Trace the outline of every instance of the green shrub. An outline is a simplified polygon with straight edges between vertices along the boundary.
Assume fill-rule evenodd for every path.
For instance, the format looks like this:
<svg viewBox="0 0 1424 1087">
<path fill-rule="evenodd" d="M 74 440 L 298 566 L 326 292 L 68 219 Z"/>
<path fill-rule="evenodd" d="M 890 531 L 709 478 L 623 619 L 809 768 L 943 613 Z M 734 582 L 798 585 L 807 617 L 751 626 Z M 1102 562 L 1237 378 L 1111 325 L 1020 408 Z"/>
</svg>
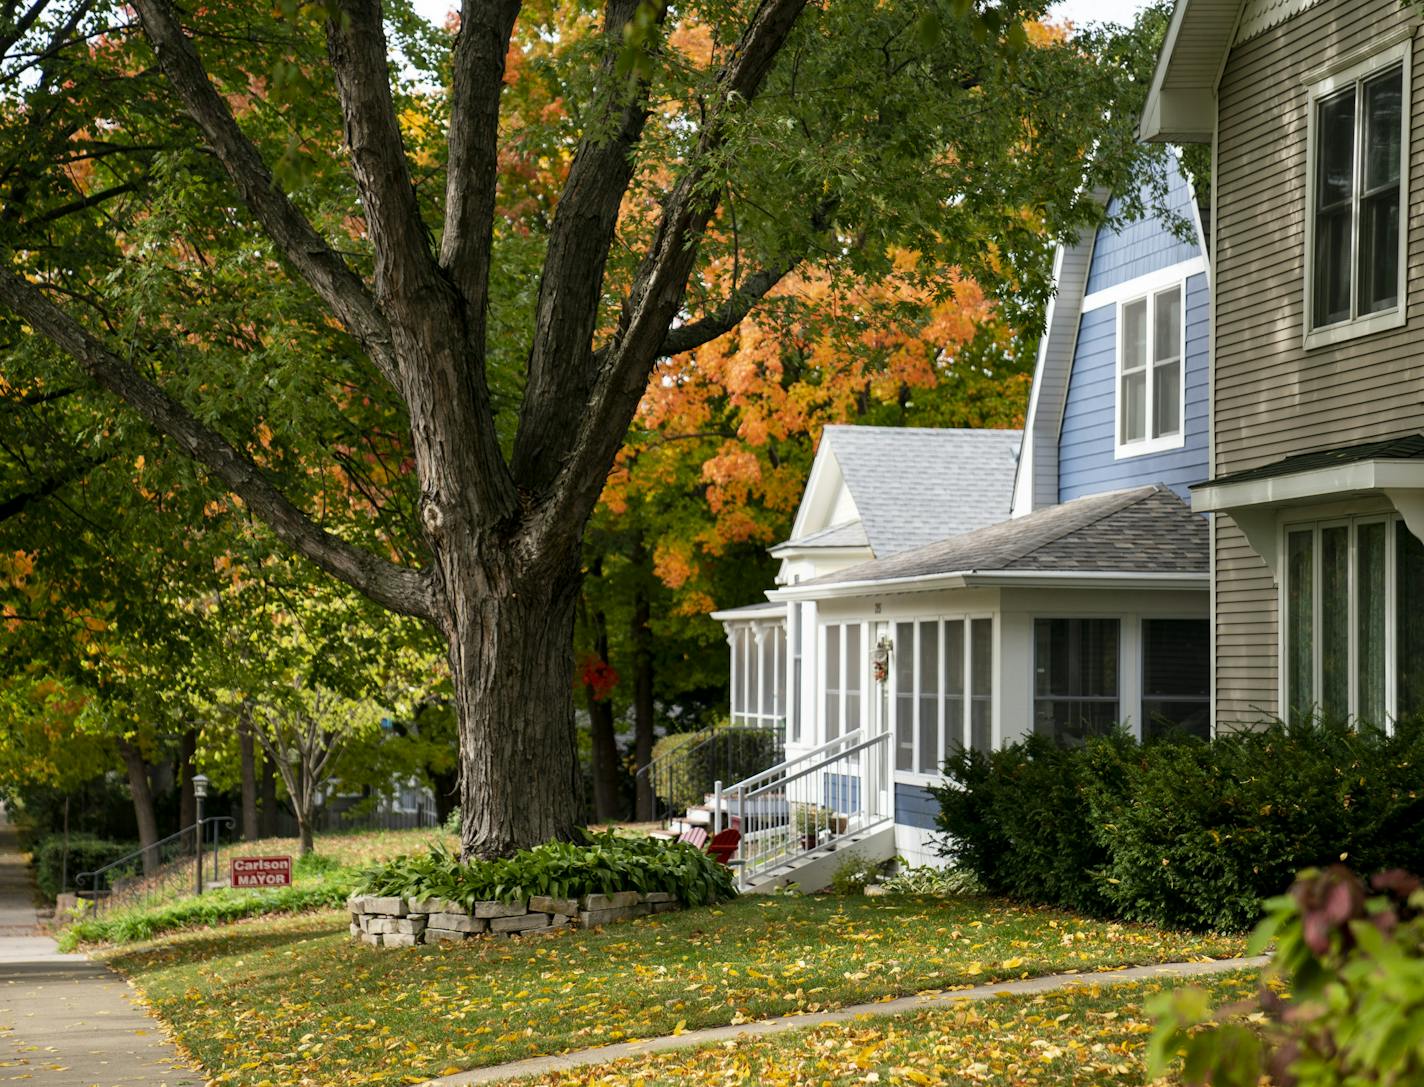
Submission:
<svg viewBox="0 0 1424 1087">
<path fill-rule="evenodd" d="M 768 768 L 778 762 L 778 739 L 771 729 L 724 723 L 694 732 L 672 733 L 657 739 L 653 749 L 653 761 L 663 760 L 653 784 L 659 795 L 676 812 L 702 803 L 718 779 L 729 785 Z M 679 752 L 687 752 L 681 757 L 671 757 Z"/>
<path fill-rule="evenodd" d="M 212 925 L 260 915 L 304 912 L 341 907 L 354 889 L 354 875 L 342 873 L 317 883 L 262 890 L 221 889 L 154 908 L 116 911 L 77 921 L 62 931 L 59 942 L 62 950 L 69 951 L 83 944 L 103 943 L 120 944 L 147 940 L 165 932 Z"/>
<path fill-rule="evenodd" d="M 1223 1087 L 1353 1087 L 1366 1084 L 1418 1084 L 1424 1081 L 1424 891 L 1418 878 L 1399 870 L 1380 873 L 1366 886 L 1344 866 L 1336 865 L 1324 871 L 1303 871 L 1287 895 L 1269 901 L 1267 916 L 1253 936 L 1251 951 L 1258 952 L 1274 941 L 1275 951 L 1256 999 L 1213 1010 L 1205 993 L 1195 987 L 1162 994 L 1147 1005 L 1157 1024 L 1148 1050 L 1148 1072 L 1155 1080 L 1171 1071 L 1181 1057 L 1185 1082 Z"/>
<path fill-rule="evenodd" d="M 537 895 L 571 898 L 589 894 L 630 890 L 672 893 L 685 905 L 699 906 L 734 897 L 737 893 L 731 871 L 703 851 L 686 844 L 639 837 L 621 837 L 612 832 L 598 833 L 583 832 L 581 842 L 550 842 L 502 859 L 462 863 L 440 844 L 425 853 L 397 858 L 362 872 L 358 893 L 412 897 L 440 897 L 469 906 L 476 901 L 511 900 Z"/>
<path fill-rule="evenodd" d="M 941 805 L 938 827 L 947 836 L 943 851 L 955 864 L 971 871 L 990 892 L 1101 915 L 1197 929 L 1242 930 L 1257 922 L 1263 901 L 1301 870 L 1348 858 L 1368 871 L 1396 867 L 1424 870 L 1424 730 L 1417 721 L 1399 724 L 1393 733 L 1304 720 L 1219 737 L 1211 743 L 1177 739 L 1138 743 L 1123 735 L 1091 740 L 1078 748 L 1061 748 L 1037 737 L 989 755 L 963 754 L 945 764 L 949 782 L 935 791 Z"/>
<path fill-rule="evenodd" d="M 70 834 L 68 841 L 68 888 L 63 887 L 65 839 L 61 833 L 41 838 L 35 845 L 33 853 L 36 885 L 46 899 L 53 901 L 61 891 L 75 888 L 75 877 L 82 872 L 93 871 L 139 849 L 138 843 L 109 840 L 86 834 Z"/>
<path fill-rule="evenodd" d="M 1067 749 L 1037 735 L 989 754 L 961 749 L 944 764 L 948 782 L 931 790 L 940 804 L 936 827 L 943 833 L 941 852 L 955 867 L 971 872 L 988 892 L 1038 904 L 1060 905 L 1089 915 L 1112 915 L 1113 907 L 1094 873 L 1109 861 L 1107 851 L 1097 835 L 1089 832 L 1088 786 L 1092 765 L 1086 754 L 1101 747 L 1107 757 L 1132 745 L 1131 739 L 1121 735 L 1094 742 L 1089 748 Z"/>
<path fill-rule="evenodd" d="M 327 875 L 340 869 L 341 865 L 337 859 L 329 854 L 311 852 L 300 856 L 295 860 L 294 871 L 294 877 L 317 877 Z"/>
</svg>

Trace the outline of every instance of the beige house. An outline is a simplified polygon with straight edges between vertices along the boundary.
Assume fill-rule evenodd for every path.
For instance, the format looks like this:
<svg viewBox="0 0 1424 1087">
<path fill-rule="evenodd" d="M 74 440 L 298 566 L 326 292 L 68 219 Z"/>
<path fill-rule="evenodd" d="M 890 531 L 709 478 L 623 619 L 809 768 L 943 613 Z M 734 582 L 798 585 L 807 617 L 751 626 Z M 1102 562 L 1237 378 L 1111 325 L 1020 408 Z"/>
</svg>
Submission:
<svg viewBox="0 0 1424 1087">
<path fill-rule="evenodd" d="M 1424 155 L 1424 74 L 1412 71 L 1420 51 L 1420 9 L 1389 0 L 1178 0 L 1141 125 L 1144 139 L 1212 146 L 1210 476 L 1193 491 L 1193 508 L 1212 515 L 1213 711 L 1218 729 L 1303 710 L 1380 723 L 1424 710 L 1424 353 L 1424 309 L 1408 289 L 1424 261 L 1424 192 L 1409 183 Z"/>
</svg>

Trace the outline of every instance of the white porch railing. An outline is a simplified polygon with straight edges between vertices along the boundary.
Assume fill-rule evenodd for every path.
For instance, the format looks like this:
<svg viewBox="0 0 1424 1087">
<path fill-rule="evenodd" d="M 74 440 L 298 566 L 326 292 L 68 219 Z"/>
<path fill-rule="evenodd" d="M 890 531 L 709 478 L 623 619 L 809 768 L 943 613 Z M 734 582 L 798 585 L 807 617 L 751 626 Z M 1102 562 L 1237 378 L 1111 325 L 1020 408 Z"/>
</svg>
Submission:
<svg viewBox="0 0 1424 1087">
<path fill-rule="evenodd" d="M 889 732 L 866 736 L 858 729 L 727 787 L 718 781 L 713 794 L 714 831 L 730 824 L 740 830 L 737 862 L 743 889 L 765 875 L 893 820 L 893 799 L 888 763 L 891 738 Z"/>
</svg>

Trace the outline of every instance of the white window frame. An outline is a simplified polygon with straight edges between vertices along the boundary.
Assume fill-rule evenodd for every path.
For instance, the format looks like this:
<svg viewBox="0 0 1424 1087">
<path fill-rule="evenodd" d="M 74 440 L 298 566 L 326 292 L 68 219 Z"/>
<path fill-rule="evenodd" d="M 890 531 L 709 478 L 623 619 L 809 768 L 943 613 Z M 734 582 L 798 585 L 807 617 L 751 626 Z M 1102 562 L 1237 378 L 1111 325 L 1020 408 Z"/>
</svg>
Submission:
<svg viewBox="0 0 1424 1087">
<path fill-rule="evenodd" d="M 931 774 L 918 769 L 921 746 L 921 686 L 920 623 L 937 623 L 938 653 L 941 670 L 935 701 L 936 709 L 934 725 L 939 756 L 937 765 L 942 766 L 947 754 L 943 749 L 945 718 L 945 678 L 942 667 L 945 653 L 945 623 L 956 622 L 964 623 L 962 715 L 959 732 L 960 740 L 967 748 L 970 743 L 974 697 L 973 690 L 972 622 L 987 619 L 990 624 L 990 749 L 998 747 L 995 725 L 1000 696 L 998 663 L 999 645 L 998 614 L 990 609 L 932 615 L 890 617 L 886 619 L 892 642 L 892 653 L 909 652 L 913 654 L 912 735 L 914 769 L 906 770 L 896 768 L 895 752 L 898 741 L 898 674 L 893 658 L 887 682 L 890 706 L 894 715 L 890 722 L 892 737 L 891 769 L 894 781 L 909 784 L 941 784 L 945 780 L 939 769 Z M 912 624 L 913 636 L 909 647 L 901 647 L 897 627 L 901 624 Z"/>
<path fill-rule="evenodd" d="M 1321 642 L 1322 589 L 1321 528 L 1348 526 L 1347 560 L 1348 630 L 1348 720 L 1357 721 L 1359 698 L 1358 651 L 1358 525 L 1382 522 L 1386 527 L 1384 559 L 1385 574 L 1384 641 L 1385 678 L 1384 707 L 1385 722 L 1372 723 L 1392 733 L 1397 712 L 1397 597 L 1398 593 L 1397 534 L 1402 518 L 1396 513 L 1378 511 L 1357 513 L 1321 512 L 1314 516 L 1304 514 L 1281 517 L 1277 529 L 1277 554 L 1283 557 L 1277 602 L 1278 656 L 1278 680 L 1277 705 L 1280 718 L 1289 715 L 1289 567 L 1286 548 L 1289 534 L 1308 529 L 1312 531 L 1312 690 L 1317 708 L 1323 685 Z"/>
<path fill-rule="evenodd" d="M 1141 738 L 1141 723 L 1123 713 L 1130 698 L 1141 704 L 1141 683 L 1129 684 L 1129 667 L 1135 654 L 1140 668 L 1142 652 L 1140 630 L 1133 630 L 1140 618 L 1135 615 L 1120 613 L 1088 614 L 1080 612 L 1034 613 L 1029 619 L 1029 638 L 1030 686 L 1028 694 L 1029 712 L 1029 734 L 1033 734 L 1036 725 L 1037 681 L 1038 670 L 1036 624 L 1041 620 L 1050 621 L 1103 620 L 1118 622 L 1117 702 L 1119 709 L 1117 720 L 1118 725 L 1128 725 L 1134 736 Z M 1048 701 L 1060 700 L 1054 696 L 1046 696 Z"/>
<path fill-rule="evenodd" d="M 1188 305 L 1187 277 L 1175 277 L 1145 284 L 1130 296 L 1119 300 L 1116 305 L 1114 333 L 1114 459 L 1121 459 L 1184 448 L 1186 432 L 1187 319 Z M 1155 339 L 1157 296 L 1175 288 L 1180 292 L 1180 307 L 1178 379 L 1179 425 L 1175 433 L 1151 437 L 1157 367 L 1153 355 Z M 1145 416 L 1146 437 L 1128 442 L 1123 434 L 1124 312 L 1128 306 L 1145 301 L 1147 306 Z"/>
<path fill-rule="evenodd" d="M 858 692 L 861 702 L 861 722 L 867 721 L 870 710 L 868 702 L 872 680 L 869 674 L 868 639 L 872 638 L 870 621 L 862 619 L 830 619 L 817 622 L 817 654 L 816 717 L 818 733 L 814 740 L 818 744 L 828 742 L 827 687 L 827 633 L 830 627 L 838 627 L 838 666 L 839 684 L 836 711 L 838 726 L 837 738 L 855 730 L 846 727 L 848 667 L 852 664 L 847 651 L 846 629 L 853 626 L 860 628 L 857 659 L 854 663 L 858 670 Z"/>
<path fill-rule="evenodd" d="M 1127 720 L 1132 722 L 1131 730 L 1137 739 L 1141 741 L 1146 721 L 1145 704 L 1148 699 L 1146 692 L 1147 666 L 1146 656 L 1147 640 L 1143 628 L 1146 623 L 1156 621 L 1187 622 L 1201 622 L 1206 624 L 1209 654 L 1214 654 L 1211 623 L 1210 617 L 1206 615 L 1170 612 L 1161 614 L 1153 613 L 1141 613 L 1135 616 L 1137 680 L 1135 694 L 1137 714 Z M 1208 713 L 1208 724 L 1211 725 L 1211 672 L 1208 668 L 1208 692 L 1204 700 Z"/>
<path fill-rule="evenodd" d="M 1317 79 L 1314 72 L 1307 96 L 1307 116 L 1304 277 L 1302 296 L 1303 346 L 1307 351 L 1405 325 L 1409 282 L 1407 250 L 1411 216 L 1409 165 L 1410 153 L 1412 38 L 1408 38 L 1361 61 Z M 1400 179 L 1400 219 L 1398 267 L 1400 279 L 1397 305 L 1392 309 L 1348 319 L 1316 328 L 1312 326 L 1314 288 L 1316 156 L 1318 103 L 1352 84 L 1361 85 L 1366 79 L 1398 64 L 1402 66 L 1402 119 Z M 1356 312 L 1359 283 L 1358 253 L 1359 197 L 1358 173 L 1361 168 L 1359 134 L 1361 127 L 1357 120 L 1351 244 L 1351 311 Z"/>
</svg>

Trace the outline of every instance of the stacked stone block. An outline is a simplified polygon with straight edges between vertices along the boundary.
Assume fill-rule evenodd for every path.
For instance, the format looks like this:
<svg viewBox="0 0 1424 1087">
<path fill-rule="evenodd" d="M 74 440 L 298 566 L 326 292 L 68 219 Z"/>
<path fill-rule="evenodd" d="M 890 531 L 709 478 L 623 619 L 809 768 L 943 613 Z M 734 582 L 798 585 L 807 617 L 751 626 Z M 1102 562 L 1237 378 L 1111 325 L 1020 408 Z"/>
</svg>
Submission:
<svg viewBox="0 0 1424 1087">
<path fill-rule="evenodd" d="M 568 898 L 537 896 L 508 903 L 495 901 L 477 902 L 471 910 L 445 899 L 362 895 L 351 896 L 347 904 L 351 915 L 350 934 L 371 946 L 397 947 L 457 942 L 480 936 L 496 937 L 545 933 L 568 928 L 590 928 L 679 909 L 679 903 L 672 893 L 628 891 Z"/>
</svg>

